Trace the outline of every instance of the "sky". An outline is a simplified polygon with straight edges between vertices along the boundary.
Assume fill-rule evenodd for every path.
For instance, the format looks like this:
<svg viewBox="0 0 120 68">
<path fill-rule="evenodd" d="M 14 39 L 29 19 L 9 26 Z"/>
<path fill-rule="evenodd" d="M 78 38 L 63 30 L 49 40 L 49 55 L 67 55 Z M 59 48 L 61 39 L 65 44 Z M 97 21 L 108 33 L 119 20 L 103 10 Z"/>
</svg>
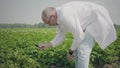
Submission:
<svg viewBox="0 0 120 68">
<path fill-rule="evenodd" d="M 36 24 L 40 22 L 42 22 L 41 17 L 41 13 L 44 8 L 49 7 L 57 7 L 65 3 L 72 1 L 88 1 L 97 3 L 101 5 L 102 5 L 107 8 L 113 21 L 115 24 L 119 24 L 120 26 L 120 0 L 0 0 L 0 23 L 6 23 L 10 24 L 13 23 L 11 24 L 16 23 L 31 24 Z"/>
</svg>

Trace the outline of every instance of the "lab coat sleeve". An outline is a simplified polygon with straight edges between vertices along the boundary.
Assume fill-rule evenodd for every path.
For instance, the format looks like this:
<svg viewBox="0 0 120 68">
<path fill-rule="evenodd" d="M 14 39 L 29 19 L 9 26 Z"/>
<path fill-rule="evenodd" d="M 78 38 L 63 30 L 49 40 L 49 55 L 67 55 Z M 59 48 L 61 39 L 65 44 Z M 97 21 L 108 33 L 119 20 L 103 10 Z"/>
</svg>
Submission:
<svg viewBox="0 0 120 68">
<path fill-rule="evenodd" d="M 74 29 L 73 37 L 74 37 L 72 45 L 70 49 L 72 50 L 76 50 L 78 46 L 79 46 L 81 41 L 84 37 L 84 33 L 81 27 L 79 26 L 78 25 L 80 24 L 77 24 L 75 31 Z"/>
<path fill-rule="evenodd" d="M 68 23 L 69 21 L 68 25 L 70 26 L 68 26 L 70 30 L 70 31 L 73 35 L 74 39 L 73 38 L 73 42 L 70 49 L 72 50 L 76 50 L 79 45 L 80 45 L 80 41 L 84 38 L 84 33 L 80 23 L 78 19 L 79 18 L 74 17 L 74 18 L 69 19 Z"/>
<path fill-rule="evenodd" d="M 76 50 L 80 43 L 80 40 L 82 39 L 75 37 L 73 41 L 72 45 L 70 49 L 72 50 Z"/>
<path fill-rule="evenodd" d="M 63 30 L 59 28 L 57 28 L 57 34 L 53 40 L 51 42 L 53 46 L 54 47 L 55 47 L 64 41 L 65 36 L 65 32 L 61 31 Z"/>
<path fill-rule="evenodd" d="M 68 27 L 72 28 L 70 29 L 72 33 L 74 38 L 73 41 L 72 45 L 70 49 L 72 50 L 76 50 L 79 45 L 80 45 L 80 41 L 84 38 L 84 33 L 79 20 L 77 16 L 77 14 L 73 17 L 75 18 L 71 18 L 69 21 L 69 23 L 72 23 L 68 25 L 70 26 Z"/>
</svg>

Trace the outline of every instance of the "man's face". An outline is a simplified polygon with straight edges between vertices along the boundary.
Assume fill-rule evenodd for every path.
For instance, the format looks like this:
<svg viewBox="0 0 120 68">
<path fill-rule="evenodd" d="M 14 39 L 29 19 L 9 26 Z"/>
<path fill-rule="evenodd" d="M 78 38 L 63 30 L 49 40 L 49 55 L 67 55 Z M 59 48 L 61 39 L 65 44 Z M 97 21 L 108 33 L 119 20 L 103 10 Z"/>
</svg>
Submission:
<svg viewBox="0 0 120 68">
<path fill-rule="evenodd" d="M 48 24 L 50 26 L 56 26 L 57 24 L 57 17 L 55 15 L 51 15 L 47 18 L 43 17 L 42 18 L 45 24 Z"/>
</svg>

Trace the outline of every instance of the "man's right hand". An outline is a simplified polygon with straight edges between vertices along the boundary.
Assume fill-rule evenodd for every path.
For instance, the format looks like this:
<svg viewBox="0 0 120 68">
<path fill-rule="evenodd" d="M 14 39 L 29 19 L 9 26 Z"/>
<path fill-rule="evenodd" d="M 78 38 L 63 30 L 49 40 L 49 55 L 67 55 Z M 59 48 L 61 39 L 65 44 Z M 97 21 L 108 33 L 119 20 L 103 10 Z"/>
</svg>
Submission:
<svg viewBox="0 0 120 68">
<path fill-rule="evenodd" d="M 40 50 L 44 50 L 44 49 L 48 48 L 46 44 L 39 44 L 38 47 Z"/>
<path fill-rule="evenodd" d="M 43 50 L 47 48 L 52 47 L 52 44 L 50 43 L 46 43 L 44 44 L 39 44 L 38 47 L 40 50 Z"/>
</svg>

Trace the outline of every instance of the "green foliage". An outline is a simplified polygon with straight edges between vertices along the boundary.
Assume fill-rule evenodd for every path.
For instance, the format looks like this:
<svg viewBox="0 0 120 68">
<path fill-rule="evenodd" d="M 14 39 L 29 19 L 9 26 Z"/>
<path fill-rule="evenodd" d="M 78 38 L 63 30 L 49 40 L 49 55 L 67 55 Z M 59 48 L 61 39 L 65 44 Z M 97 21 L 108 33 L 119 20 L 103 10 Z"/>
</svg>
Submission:
<svg viewBox="0 0 120 68">
<path fill-rule="evenodd" d="M 117 29 L 117 40 L 114 42 L 104 50 L 101 49 L 98 45 L 98 44 L 95 45 L 91 54 L 91 58 L 90 59 L 91 63 L 95 64 L 96 65 L 100 65 L 111 64 L 117 62 L 119 62 L 120 60 L 120 29 Z"/>
<path fill-rule="evenodd" d="M 40 22 L 40 23 L 32 25 L 33 24 L 17 24 L 19 23 L 15 24 L 0 24 L 0 28 L 53 28 L 53 25 L 52 27 L 44 23 Z"/>
<path fill-rule="evenodd" d="M 68 61 L 66 57 L 67 56 L 67 52 L 70 47 L 72 43 L 73 38 L 71 34 L 69 33 L 66 34 L 66 37 L 64 42 L 58 46 L 54 48 L 50 48 L 43 51 L 38 50 L 38 48 L 34 46 L 34 44 L 39 43 L 43 43 L 48 42 L 53 39 L 56 34 L 56 32 L 54 28 L 45 28 L 41 29 L 35 28 L 1 28 L 0 31 L 0 68 L 47 68 L 52 65 L 58 66 L 59 67 L 70 68 L 74 68 L 75 66 L 74 61 Z M 117 32 L 117 40 L 113 43 L 107 48 L 103 51 L 97 44 L 95 45 L 91 54 L 90 63 L 90 67 L 92 68 L 94 64 L 102 65 L 115 62 L 120 60 L 120 29 L 118 29 Z"/>
<path fill-rule="evenodd" d="M 0 28 L 33 28 L 35 26 L 28 24 L 1 24 L 0 22 Z"/>
</svg>

